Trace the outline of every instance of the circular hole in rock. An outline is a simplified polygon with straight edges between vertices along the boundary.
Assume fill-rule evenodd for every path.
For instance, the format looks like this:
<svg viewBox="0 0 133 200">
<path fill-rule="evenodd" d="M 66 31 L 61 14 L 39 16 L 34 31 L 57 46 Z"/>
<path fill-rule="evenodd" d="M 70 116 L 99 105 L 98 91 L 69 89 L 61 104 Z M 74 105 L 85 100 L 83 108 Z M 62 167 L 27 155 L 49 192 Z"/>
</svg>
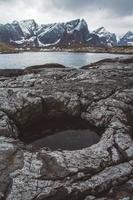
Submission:
<svg viewBox="0 0 133 200">
<path fill-rule="evenodd" d="M 68 130 L 59 132 L 53 135 L 48 136 L 44 138 L 39 139 L 33 142 L 32 144 L 33 144 L 35 148 L 47 147 L 51 149 L 52 150 L 59 150 L 57 149 L 66 150 L 77 150 L 85 148 L 97 143 L 98 143 L 99 139 L 99 136 L 94 132 L 88 129 L 84 130 L 80 129 L 82 130 Z"/>
<path fill-rule="evenodd" d="M 27 144 L 31 144 L 34 149 L 38 149 L 44 147 L 50 148 L 52 151 L 60 149 L 63 150 L 77 150 L 85 148 L 90 146 L 99 142 L 100 138 L 100 137 L 96 132 L 88 123 L 88 122 L 78 117 L 72 117 L 62 113 L 54 113 L 54 115 L 44 116 L 38 116 L 38 117 L 28 121 L 29 122 L 20 128 L 19 127 L 20 132 L 19 136 L 22 141 Z"/>
</svg>

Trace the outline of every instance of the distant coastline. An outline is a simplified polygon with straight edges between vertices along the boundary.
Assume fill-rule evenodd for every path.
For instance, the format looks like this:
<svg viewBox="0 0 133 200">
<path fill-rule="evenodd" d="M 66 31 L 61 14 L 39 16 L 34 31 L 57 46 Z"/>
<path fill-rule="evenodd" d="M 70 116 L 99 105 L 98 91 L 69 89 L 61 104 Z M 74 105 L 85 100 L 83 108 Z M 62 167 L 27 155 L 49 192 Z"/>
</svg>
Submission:
<svg viewBox="0 0 133 200">
<path fill-rule="evenodd" d="M 121 47 L 122 46 L 110 47 L 89 47 L 73 48 L 42 48 L 15 48 L 15 47 L 4 44 L 0 44 L 0 54 L 9 54 L 14 53 L 31 52 L 66 52 L 87 53 L 101 53 L 124 54 L 133 54 L 133 46 Z"/>
</svg>

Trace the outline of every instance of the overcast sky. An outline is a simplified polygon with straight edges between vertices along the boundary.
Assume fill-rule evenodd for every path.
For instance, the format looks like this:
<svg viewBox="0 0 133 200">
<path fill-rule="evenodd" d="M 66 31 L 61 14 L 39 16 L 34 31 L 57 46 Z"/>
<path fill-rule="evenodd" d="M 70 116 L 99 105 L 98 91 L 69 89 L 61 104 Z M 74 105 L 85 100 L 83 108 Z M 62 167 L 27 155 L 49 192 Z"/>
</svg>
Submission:
<svg viewBox="0 0 133 200">
<path fill-rule="evenodd" d="M 120 35 L 123 34 L 129 30 L 133 31 L 133 0 L 0 0 L 0 23 L 4 23 L 11 22 L 14 20 L 35 19 L 39 23 L 43 23 L 43 24 L 55 22 L 61 22 L 78 18 L 83 18 L 87 21 L 89 30 L 92 31 L 92 30 L 102 26 L 106 27 L 110 31 L 115 32 Z"/>
</svg>

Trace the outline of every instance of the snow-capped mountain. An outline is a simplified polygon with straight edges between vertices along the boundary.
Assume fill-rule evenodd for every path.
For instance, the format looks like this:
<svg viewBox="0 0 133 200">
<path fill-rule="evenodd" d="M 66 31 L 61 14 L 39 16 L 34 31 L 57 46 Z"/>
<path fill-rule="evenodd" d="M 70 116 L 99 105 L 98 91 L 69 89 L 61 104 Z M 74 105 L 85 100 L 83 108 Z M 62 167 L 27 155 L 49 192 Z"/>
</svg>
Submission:
<svg viewBox="0 0 133 200">
<path fill-rule="evenodd" d="M 78 19 L 74 20 L 64 23 L 45 24 L 39 25 L 32 19 L 31 20 L 15 21 L 13 23 L 4 25 L 0 24 L 0 42 L 9 43 L 10 43 L 17 46 L 43 47 L 56 46 L 62 47 L 75 46 L 100 46 L 101 44 L 99 37 L 94 34 L 89 32 L 87 22 L 83 19 Z"/>
<path fill-rule="evenodd" d="M 93 31 L 93 35 L 94 34 L 100 37 L 101 44 L 109 46 L 116 46 L 117 44 L 117 39 L 115 34 L 108 31 L 103 27 L 99 28 Z"/>
<path fill-rule="evenodd" d="M 58 23 L 46 25 L 41 25 L 40 29 L 37 32 L 38 38 L 41 43 L 45 45 L 52 44 L 57 44 L 61 46 L 69 45 L 73 43 L 79 42 L 80 43 L 85 43 L 86 39 L 86 38 L 89 34 L 87 23 L 83 20 L 78 19 L 65 23 Z"/>
<path fill-rule="evenodd" d="M 17 22 L 13 22 L 13 24 L 18 24 L 20 27 L 23 33 L 24 37 L 27 37 L 25 38 L 30 37 L 36 35 L 36 32 L 38 28 L 38 24 L 32 19 L 33 20 L 26 20 L 18 22 L 16 21 Z"/>
<path fill-rule="evenodd" d="M 2 42 L 14 44 L 18 46 L 37 46 L 41 47 L 54 46 L 66 46 L 79 43 L 80 44 L 85 45 L 87 40 L 89 37 L 89 33 L 87 24 L 84 19 L 81 20 L 79 19 L 71 21 L 70 21 L 66 23 L 58 23 L 43 25 L 39 25 L 33 20 L 26 20 L 18 22 L 19 21 L 14 21 L 13 23 L 4 25 L 0 25 L 0 42 Z"/>
<path fill-rule="evenodd" d="M 79 46 L 101 46 L 101 42 L 99 38 L 99 37 L 94 34 L 89 32 L 87 23 L 86 22 L 83 18 L 82 20 L 79 20 L 76 27 L 75 28 L 71 30 L 70 27 L 69 23 L 67 23 L 67 29 L 64 30 L 66 31 L 64 31 L 60 41 L 60 45 L 63 46 L 72 46 L 70 45 Z"/>
<path fill-rule="evenodd" d="M 115 34 L 108 31 L 103 27 L 100 28 L 91 32 L 88 30 L 88 26 L 85 20 L 83 19 L 78 19 L 63 23 L 44 24 L 40 25 L 35 22 L 35 20 L 31 19 L 29 20 L 24 20 L 19 22 L 17 21 L 13 21 L 10 25 L 9 23 L 4 25 L 0 23 L 0 42 L 6 43 L 14 45 L 18 47 L 71 47 L 94 46 L 105 46 L 128 45 L 133 45 L 133 32 L 129 32 L 117 42 L 117 39 Z"/>
<path fill-rule="evenodd" d="M 121 46 L 133 46 L 133 32 L 129 31 L 121 38 L 120 39 L 118 44 Z"/>
</svg>

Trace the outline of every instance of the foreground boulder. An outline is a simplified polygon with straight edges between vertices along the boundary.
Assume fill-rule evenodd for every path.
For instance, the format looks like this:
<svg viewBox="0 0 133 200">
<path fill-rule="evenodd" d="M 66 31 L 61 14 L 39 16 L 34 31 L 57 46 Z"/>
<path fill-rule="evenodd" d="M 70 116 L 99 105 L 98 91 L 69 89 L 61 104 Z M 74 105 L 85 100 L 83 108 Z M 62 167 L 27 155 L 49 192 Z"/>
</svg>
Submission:
<svg viewBox="0 0 133 200">
<path fill-rule="evenodd" d="M 35 73 L 14 76 L 0 79 L 0 199 L 13 200 L 89 200 L 94 199 L 98 200 L 103 199 L 133 199 L 133 115 L 133 63 L 116 63 L 107 62 L 86 70 L 82 69 L 44 68 Z M 68 129 L 89 128 L 95 131 L 100 137 L 100 141 L 96 144 L 86 148 L 72 151 L 59 149 L 55 151 L 45 147 L 37 149 L 33 146 L 31 140 L 35 141 L 57 131 L 64 131 Z M 70 122 L 66 126 L 66 121 Z"/>
</svg>

